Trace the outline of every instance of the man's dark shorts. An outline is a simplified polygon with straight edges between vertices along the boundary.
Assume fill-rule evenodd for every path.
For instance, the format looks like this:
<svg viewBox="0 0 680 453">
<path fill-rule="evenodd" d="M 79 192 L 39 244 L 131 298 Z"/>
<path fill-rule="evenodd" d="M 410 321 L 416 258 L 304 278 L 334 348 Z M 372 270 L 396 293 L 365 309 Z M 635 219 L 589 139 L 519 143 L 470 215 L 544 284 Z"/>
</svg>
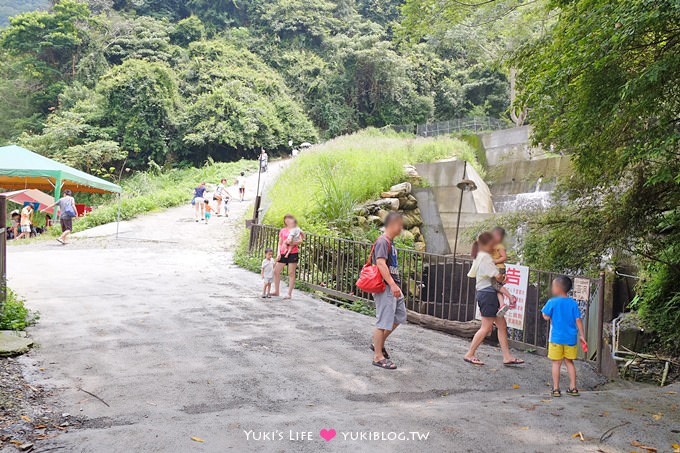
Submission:
<svg viewBox="0 0 680 453">
<path fill-rule="evenodd" d="M 290 253 L 287 258 L 285 255 L 281 255 L 281 256 L 278 262 L 280 263 L 287 264 L 295 264 L 299 262 L 299 254 L 297 253 Z"/>
<path fill-rule="evenodd" d="M 490 317 L 495 318 L 500 306 L 496 290 L 490 287 L 479 291 L 476 293 L 476 297 L 477 301 L 480 311 L 482 317 Z"/>
<path fill-rule="evenodd" d="M 68 231 L 72 231 L 72 218 L 61 218 L 60 221 L 62 232 Z"/>
</svg>

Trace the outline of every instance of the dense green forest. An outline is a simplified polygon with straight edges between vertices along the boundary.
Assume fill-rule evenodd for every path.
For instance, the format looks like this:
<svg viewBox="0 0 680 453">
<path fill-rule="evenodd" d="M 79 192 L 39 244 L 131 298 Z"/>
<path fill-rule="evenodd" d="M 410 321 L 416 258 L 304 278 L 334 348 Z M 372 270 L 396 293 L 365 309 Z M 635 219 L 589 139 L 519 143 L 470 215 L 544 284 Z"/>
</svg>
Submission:
<svg viewBox="0 0 680 453">
<path fill-rule="evenodd" d="M 0 142 L 16 141 L 40 152 L 82 168 L 105 174 L 112 165 L 145 168 L 150 159 L 159 164 L 198 163 L 208 158 L 227 160 L 254 156 L 262 146 L 271 151 L 287 151 L 289 140 L 298 143 L 336 136 L 370 126 L 408 124 L 473 115 L 506 117 L 509 101 L 507 71 L 498 66 L 496 56 L 484 53 L 470 32 L 451 34 L 444 39 L 407 46 L 397 36 L 400 0 L 302 0 L 188 1 L 60 0 L 49 9 L 15 16 L 0 36 L 0 94 L 6 107 L 0 113 Z"/>
</svg>

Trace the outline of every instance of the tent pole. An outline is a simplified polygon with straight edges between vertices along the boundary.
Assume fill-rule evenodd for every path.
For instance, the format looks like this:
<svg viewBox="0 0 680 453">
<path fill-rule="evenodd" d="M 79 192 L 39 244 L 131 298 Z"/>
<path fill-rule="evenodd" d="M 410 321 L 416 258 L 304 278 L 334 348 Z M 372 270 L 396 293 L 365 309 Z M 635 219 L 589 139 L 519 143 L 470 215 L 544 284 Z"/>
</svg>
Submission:
<svg viewBox="0 0 680 453">
<path fill-rule="evenodd" d="M 61 175 L 55 178 L 54 197 L 55 202 L 59 200 L 61 197 L 62 180 Z M 52 224 L 59 224 L 58 220 L 59 218 L 59 207 L 58 205 L 54 207 L 52 219 Z"/>
<path fill-rule="evenodd" d="M 119 191 L 118 196 L 118 205 L 117 216 L 116 235 L 116 239 L 118 239 L 119 231 L 119 226 L 121 214 L 121 203 L 122 195 Z"/>
</svg>

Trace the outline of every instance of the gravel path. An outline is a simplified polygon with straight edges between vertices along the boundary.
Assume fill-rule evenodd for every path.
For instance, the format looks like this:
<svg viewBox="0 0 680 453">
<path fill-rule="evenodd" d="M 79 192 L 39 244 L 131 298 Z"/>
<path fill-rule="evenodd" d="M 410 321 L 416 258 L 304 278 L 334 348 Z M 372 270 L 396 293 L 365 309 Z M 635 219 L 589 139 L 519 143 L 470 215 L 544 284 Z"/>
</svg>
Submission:
<svg viewBox="0 0 680 453">
<path fill-rule="evenodd" d="M 9 253 L 10 285 L 41 312 L 41 321 L 30 330 L 40 347 L 20 360 L 29 383 L 51 389 L 64 413 L 77 414 L 83 425 L 38 444 L 37 451 L 112 452 L 199 452 L 250 451 L 287 452 L 538 451 L 542 452 L 635 451 L 632 440 L 670 452 L 672 443 L 680 441 L 679 396 L 680 386 L 660 388 L 625 384 L 598 386 L 602 381 L 586 366 L 579 366 L 581 398 L 548 398 L 549 363 L 543 358 L 521 353 L 528 365 L 518 369 L 503 367 L 498 349 L 483 345 L 479 354 L 488 366 L 475 368 L 461 361 L 468 342 L 414 326 L 403 326 L 389 340 L 399 370 L 390 372 L 371 366 L 369 346 L 372 319 L 297 293 L 293 301 L 259 299 L 260 277 L 233 266 L 231 253 L 243 224 L 241 216 L 252 213 L 250 203 L 233 202 L 230 218 L 217 218 L 208 225 L 193 223 L 188 205 L 129 221 L 118 241 L 103 229 L 94 237 L 82 237 L 65 247 L 48 242 L 12 247 Z M 254 181 L 251 176 L 247 199 L 254 197 Z M 326 436 L 337 435 L 328 443 L 319 436 L 322 428 Z M 614 426 L 611 436 L 600 442 L 601 435 Z M 270 180 L 280 167 L 271 165 Z M 581 431 L 584 440 L 571 436 Z"/>
</svg>

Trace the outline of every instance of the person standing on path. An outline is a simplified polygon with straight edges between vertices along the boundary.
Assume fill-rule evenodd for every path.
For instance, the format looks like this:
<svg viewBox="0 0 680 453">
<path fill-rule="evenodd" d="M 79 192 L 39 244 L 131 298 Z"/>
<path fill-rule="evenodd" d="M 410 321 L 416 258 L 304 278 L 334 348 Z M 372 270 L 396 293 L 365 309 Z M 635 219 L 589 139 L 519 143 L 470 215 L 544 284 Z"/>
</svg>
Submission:
<svg viewBox="0 0 680 453">
<path fill-rule="evenodd" d="M 205 212 L 205 200 L 204 196 L 206 191 L 206 186 L 205 182 L 201 182 L 194 190 L 194 196 L 192 202 L 194 205 L 194 209 L 195 221 L 198 222 L 204 220 Z"/>
<path fill-rule="evenodd" d="M 398 367 L 391 361 L 385 347 L 385 341 L 399 325 L 406 322 L 407 316 L 404 298 L 400 285 L 401 281 L 398 266 L 398 258 L 396 249 L 392 241 L 403 232 L 403 219 L 401 214 L 397 212 L 390 212 L 386 217 L 384 223 L 384 234 L 377 239 L 374 246 L 373 261 L 378 268 L 382 277 L 386 284 L 386 288 L 382 293 L 374 294 L 376 313 L 376 321 L 371 348 L 374 352 L 373 365 L 385 369 L 393 370 Z"/>
<path fill-rule="evenodd" d="M 19 227 L 20 233 L 15 239 L 30 238 L 32 221 L 34 212 L 33 206 L 30 204 L 28 204 L 22 208 L 20 216 L 20 223 Z"/>
<path fill-rule="evenodd" d="M 55 240 L 64 245 L 67 243 L 67 237 L 73 231 L 72 222 L 73 218 L 77 217 L 76 201 L 72 195 L 72 191 L 68 189 L 64 191 L 64 196 L 57 201 L 52 205 L 47 207 L 42 210 L 42 213 L 57 205 L 60 218 L 60 224 L 62 232 L 61 236 Z"/>
<path fill-rule="evenodd" d="M 473 247 L 472 254 L 474 261 L 467 277 L 476 278 L 476 298 L 482 318 L 481 326 L 473 338 L 468 351 L 464 357 L 464 361 L 474 365 L 485 365 L 482 361 L 475 356 L 476 350 L 491 332 L 495 323 L 497 327 L 498 339 L 503 355 L 503 364 L 509 366 L 523 364 L 523 360 L 513 357 L 509 348 L 507 329 L 507 324 L 504 316 L 497 316 L 500 304 L 493 280 L 500 282 L 502 277 L 491 256 L 495 243 L 493 235 L 487 231 L 480 234 Z M 512 309 L 516 303 L 516 299 L 506 288 L 501 286 L 498 291 L 510 299 Z"/>
<path fill-rule="evenodd" d="M 299 260 L 299 246 L 302 241 L 301 237 L 297 242 L 293 242 L 290 246 L 290 253 L 288 253 L 289 249 L 289 244 L 285 244 L 291 230 L 297 225 L 295 217 L 289 213 L 284 216 L 284 228 L 280 229 L 279 233 L 278 254 L 274 271 L 274 292 L 270 295 L 275 296 L 280 296 L 280 287 L 281 273 L 284 267 L 288 267 L 289 280 L 287 296 L 283 298 L 291 300 L 296 278 L 296 271 Z"/>
<path fill-rule="evenodd" d="M 239 192 L 240 197 L 240 201 L 243 202 L 244 201 L 245 191 L 246 182 L 245 173 L 241 172 L 239 177 L 237 179 L 237 184 Z"/>
</svg>

